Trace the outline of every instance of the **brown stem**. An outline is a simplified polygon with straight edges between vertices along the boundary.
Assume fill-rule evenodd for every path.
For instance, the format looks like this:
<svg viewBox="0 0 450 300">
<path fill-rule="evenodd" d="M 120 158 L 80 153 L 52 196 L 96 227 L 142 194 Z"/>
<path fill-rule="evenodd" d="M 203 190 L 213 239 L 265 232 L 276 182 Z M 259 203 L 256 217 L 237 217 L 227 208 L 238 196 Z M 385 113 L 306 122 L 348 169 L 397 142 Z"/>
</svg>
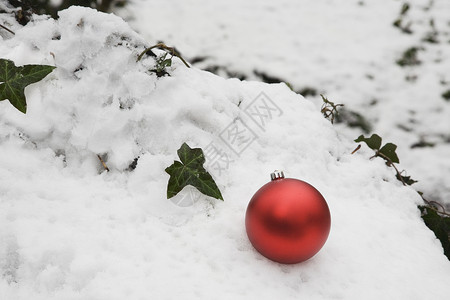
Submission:
<svg viewBox="0 0 450 300">
<path fill-rule="evenodd" d="M 167 46 L 163 43 L 159 43 L 155 45 L 145 49 L 138 57 L 137 60 L 137 62 L 141 60 L 143 56 L 144 55 L 149 51 L 155 48 L 157 48 L 165 51 L 172 55 L 177 57 L 184 63 L 186 67 L 190 68 L 189 64 L 187 63 L 175 49 L 175 48 Z"/>
<path fill-rule="evenodd" d="M 391 160 L 390 158 L 389 158 L 385 155 L 384 154 L 377 151 L 375 156 L 379 156 L 386 160 L 388 162 L 389 166 L 392 166 L 395 170 L 397 174 L 397 176 L 404 186 L 408 186 L 407 185 L 403 179 L 400 172 L 398 170 L 395 165 Z"/>
<path fill-rule="evenodd" d="M 0 24 L 0 27 L 4 29 L 14 35 L 15 35 L 15 32 L 14 32 L 6 27 Z"/>
<path fill-rule="evenodd" d="M 429 207 L 428 208 L 432 209 L 434 211 L 439 214 L 444 215 L 448 217 L 450 217 L 450 214 L 446 212 L 446 211 L 442 204 L 439 203 L 435 201 L 431 201 L 427 200 L 423 197 L 421 198 L 427 203 Z M 438 209 L 434 209 L 433 204 L 434 206 L 438 206 L 443 210 L 441 211 Z"/>
<path fill-rule="evenodd" d="M 429 208 L 437 213 L 441 215 L 446 215 L 444 216 L 450 217 L 450 214 L 446 212 L 445 208 L 439 203 L 435 201 L 430 201 L 426 200 L 422 195 L 422 199 L 428 204 L 428 208 Z M 377 152 L 377 154 L 376 155 L 381 157 L 388 161 L 388 164 L 394 168 L 397 174 L 397 176 L 399 179 L 403 184 L 405 186 L 407 185 L 404 181 L 402 177 L 400 172 L 398 170 L 395 165 L 388 157 L 381 153 Z M 443 210 L 441 212 L 439 209 L 434 209 L 433 205 L 438 206 Z"/>
<path fill-rule="evenodd" d="M 392 167 L 394 168 L 396 172 L 398 177 L 405 187 L 407 185 L 403 179 L 403 176 L 402 178 L 401 174 L 396 167 L 395 164 L 394 164 L 391 162 Z"/>
<path fill-rule="evenodd" d="M 97 156 L 105 170 L 109 172 L 110 171 L 103 159 L 102 159 L 100 155 L 97 154 Z"/>
<path fill-rule="evenodd" d="M 350 153 L 353 154 L 358 151 L 361 147 L 361 144 L 360 144 Z"/>
</svg>

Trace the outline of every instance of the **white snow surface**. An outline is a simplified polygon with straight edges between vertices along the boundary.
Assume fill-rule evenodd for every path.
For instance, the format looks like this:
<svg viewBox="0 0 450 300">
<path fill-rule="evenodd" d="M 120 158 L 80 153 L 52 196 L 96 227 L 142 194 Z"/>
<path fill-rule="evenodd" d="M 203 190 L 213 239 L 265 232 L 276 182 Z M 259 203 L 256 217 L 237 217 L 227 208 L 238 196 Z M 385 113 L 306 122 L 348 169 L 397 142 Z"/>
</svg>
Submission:
<svg viewBox="0 0 450 300">
<path fill-rule="evenodd" d="M 350 128 L 345 124 L 336 124 L 340 133 L 354 140 L 361 134 L 369 135 L 376 132 L 385 141 L 398 145 L 397 153 L 400 159 L 400 171 L 418 181 L 413 187 L 425 193 L 426 198 L 450 205 L 450 102 L 443 99 L 442 94 L 450 89 L 450 0 L 353 0 L 347 1 L 313 0 L 214 0 L 129 0 L 130 4 L 119 13 L 130 20 L 131 25 L 149 41 L 161 40 L 178 48 L 189 61 L 199 57 L 205 59 L 195 64 L 199 68 L 223 67 L 232 73 L 239 73 L 250 79 L 261 80 L 253 71 L 261 72 L 289 83 L 298 91 L 308 88 L 316 89 L 317 95 L 304 95 L 320 108 L 322 100 L 319 94 L 323 94 L 332 102 L 345 104 L 345 109 L 361 114 L 373 126 L 367 133 L 357 127 Z M 395 63 L 411 46 L 420 49 L 417 55 L 421 65 L 401 67 Z M 402 26 L 409 26 L 412 33 L 406 34 L 392 24 L 398 19 L 404 3 L 409 4 L 409 9 L 402 18 Z M 434 22 L 437 43 L 424 42 L 424 37 L 433 31 L 430 21 Z M 421 142 L 432 143 L 433 147 L 411 147 Z M 217 72 L 222 76 L 228 76 L 222 69 Z"/>
<path fill-rule="evenodd" d="M 175 57 L 168 76 L 158 78 L 148 70 L 154 67 L 154 59 L 148 56 L 136 63 L 137 55 L 149 44 L 118 17 L 85 8 L 73 7 L 60 13 L 58 21 L 39 16 L 25 27 L 15 24 L 12 18 L 0 16 L 10 23 L 17 35 L 0 37 L 0 57 L 12 60 L 17 64 L 49 64 L 57 67 L 47 78 L 26 88 L 28 110 L 25 116 L 5 101 L 0 102 L 0 299 L 12 300 L 29 299 L 254 299 L 446 299 L 450 292 L 450 265 L 439 242 L 422 221 L 417 206 L 422 200 L 413 188 L 403 186 L 381 159 L 368 160 L 373 153 L 365 147 L 351 156 L 355 143 L 338 132 L 321 114 L 314 103 L 291 91 L 286 85 L 225 79 L 196 68 L 187 68 Z M 244 223 L 245 210 L 252 195 L 269 180 L 269 173 L 275 169 L 283 169 L 287 176 L 304 180 L 316 187 L 327 200 L 332 216 L 332 227 L 328 241 L 318 254 L 303 264 L 283 265 L 270 261 L 255 251 L 247 238 Z M 166 200 L 166 189 L 169 175 L 163 170 L 178 158 L 175 151 L 184 143 L 205 149 L 213 143 L 233 158 L 227 169 L 220 172 L 211 165 L 207 167 L 217 182 L 225 201 L 213 199 L 188 188 L 177 196 L 179 200 L 190 198 L 194 205 L 180 207 L 178 200 Z M 242 121 L 253 131 L 255 139 L 240 155 L 234 154 L 223 139 L 227 127 Z M 281 110 L 260 128 L 245 111 L 262 95 Z M 101 154 L 111 171 L 106 173 L 96 156 Z M 138 162 L 134 171 L 127 168 L 137 156 Z"/>
</svg>

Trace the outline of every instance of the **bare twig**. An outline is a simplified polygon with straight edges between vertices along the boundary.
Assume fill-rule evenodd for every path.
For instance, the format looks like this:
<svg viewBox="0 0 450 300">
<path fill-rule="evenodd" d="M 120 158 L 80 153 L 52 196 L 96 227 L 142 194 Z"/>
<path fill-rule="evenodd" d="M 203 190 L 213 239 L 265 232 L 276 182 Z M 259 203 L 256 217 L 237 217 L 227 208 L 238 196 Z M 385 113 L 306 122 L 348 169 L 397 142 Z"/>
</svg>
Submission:
<svg viewBox="0 0 450 300">
<path fill-rule="evenodd" d="M 439 214 L 444 215 L 448 217 L 450 217 L 450 214 L 446 212 L 446 211 L 442 204 L 438 203 L 440 202 L 426 200 L 422 195 L 422 199 L 427 203 L 429 207 L 427 207 L 431 209 L 434 211 Z M 437 208 L 434 207 L 439 207 L 443 210 L 440 210 Z"/>
<path fill-rule="evenodd" d="M 97 154 L 97 156 L 105 170 L 109 172 L 110 171 L 103 159 L 102 159 L 100 155 Z"/>
<path fill-rule="evenodd" d="M 155 45 L 145 49 L 138 57 L 137 60 L 137 62 L 141 60 L 144 55 L 149 51 L 155 48 L 157 48 L 161 50 L 163 50 L 174 56 L 178 57 L 186 66 L 186 67 L 190 68 L 189 64 L 181 57 L 180 53 L 177 52 L 174 47 L 171 47 L 167 46 L 163 43 L 159 43 Z"/>
<path fill-rule="evenodd" d="M 333 125 L 335 117 L 338 113 L 338 112 L 337 108 L 340 107 L 344 106 L 344 104 L 335 104 L 334 102 L 330 101 L 324 96 L 321 93 L 320 97 L 321 96 L 324 103 L 323 104 L 321 108 L 321 112 L 324 116 L 326 118 L 330 120 Z"/>
<path fill-rule="evenodd" d="M 382 153 L 378 151 L 376 151 L 375 157 L 377 156 L 381 157 L 387 161 L 388 166 L 392 166 L 395 170 L 397 174 L 397 178 L 401 181 L 404 186 L 408 186 L 407 185 L 403 179 L 403 176 L 402 178 L 401 174 L 395 165 L 390 158 L 385 155 Z"/>
<path fill-rule="evenodd" d="M 358 151 L 361 147 L 361 144 L 357 144 L 359 145 L 350 153 L 353 154 Z"/>
<path fill-rule="evenodd" d="M 8 28 L 0 24 L 0 27 L 14 35 L 15 35 L 15 32 L 14 32 Z"/>
</svg>

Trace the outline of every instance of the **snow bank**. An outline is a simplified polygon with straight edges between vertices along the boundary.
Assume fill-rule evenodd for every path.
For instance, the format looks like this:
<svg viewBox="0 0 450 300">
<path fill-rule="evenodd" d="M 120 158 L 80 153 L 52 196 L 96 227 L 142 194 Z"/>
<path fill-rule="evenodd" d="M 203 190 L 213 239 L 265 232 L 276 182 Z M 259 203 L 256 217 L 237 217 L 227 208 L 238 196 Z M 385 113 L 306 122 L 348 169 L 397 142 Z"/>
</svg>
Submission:
<svg viewBox="0 0 450 300">
<path fill-rule="evenodd" d="M 425 1 L 421 0 L 396 1 L 362 0 L 353 1 L 263 0 L 151 0 L 134 0 L 119 11 L 141 35 L 149 39 L 155 37 L 179 48 L 187 58 L 197 59 L 196 67 L 213 70 L 222 76 L 231 76 L 226 71 L 244 76 L 248 79 L 265 80 L 261 74 L 266 74 L 274 80 L 286 81 L 320 107 L 323 102 L 320 93 L 325 94 L 332 102 L 345 104 L 344 110 L 361 114 L 363 119 L 345 117 L 342 112 L 343 123 L 335 124 L 340 133 L 354 139 L 364 133 L 364 129 L 379 134 L 385 141 L 397 144 L 402 169 L 406 170 L 406 174 L 419 181 L 413 187 L 423 192 L 426 198 L 450 206 L 450 135 L 450 105 L 441 95 L 450 89 L 450 30 L 449 23 L 450 1 L 446 0 Z M 418 58 L 422 63 L 416 66 L 401 67 L 396 63 L 410 47 L 418 47 Z M 392 24 L 399 19 L 402 6 L 407 3 L 410 10 L 402 17 L 402 26 L 411 28 L 412 34 L 406 34 Z M 436 31 L 438 43 L 428 43 L 423 40 L 431 31 Z M 435 146 L 420 146 L 420 142 L 430 143 Z"/>
<path fill-rule="evenodd" d="M 421 199 L 411 188 L 401 186 L 390 169 L 380 160 L 369 161 L 370 151 L 362 149 L 356 155 L 349 155 L 356 144 L 340 137 L 329 122 L 323 118 L 314 105 L 282 84 L 270 85 L 233 79 L 227 80 L 194 68 L 188 69 L 175 58 L 169 76 L 158 78 L 149 71 L 156 64 L 150 56 L 136 63 L 137 55 L 148 45 L 119 18 L 84 8 L 74 7 L 60 13 L 59 21 L 40 17 L 22 29 L 16 24 L 16 35 L 10 38 L 0 37 L 0 57 L 13 60 L 17 65 L 35 63 L 56 65 L 57 69 L 44 80 L 27 88 L 28 113 L 24 116 L 4 100 L 0 105 L 0 299 L 210 299 L 362 299 L 444 299 L 449 293 L 450 265 L 433 233 L 424 226 L 416 207 Z M 276 168 L 283 169 L 288 176 L 304 180 L 315 186 L 327 199 L 332 215 L 332 229 L 326 245 L 313 259 L 298 265 L 282 265 L 269 261 L 254 250 L 246 237 L 244 219 L 247 203 L 256 190 L 269 180 L 269 173 Z M 165 198 L 168 176 L 164 171 L 176 158 L 176 151 L 184 141 L 192 147 L 201 147 L 212 160 L 214 148 L 220 149 L 224 160 L 207 165 L 224 195 L 224 203 L 207 197 L 187 188 L 173 202 Z M 103 157 L 111 172 L 105 172 L 96 155 Z M 244 132 L 244 138 L 233 139 L 234 128 Z M 136 158 L 138 164 L 133 171 L 129 166 Z M 264 111 L 266 115 L 255 115 L 256 110 Z M 187 199 L 192 205 L 179 205 Z"/>
</svg>

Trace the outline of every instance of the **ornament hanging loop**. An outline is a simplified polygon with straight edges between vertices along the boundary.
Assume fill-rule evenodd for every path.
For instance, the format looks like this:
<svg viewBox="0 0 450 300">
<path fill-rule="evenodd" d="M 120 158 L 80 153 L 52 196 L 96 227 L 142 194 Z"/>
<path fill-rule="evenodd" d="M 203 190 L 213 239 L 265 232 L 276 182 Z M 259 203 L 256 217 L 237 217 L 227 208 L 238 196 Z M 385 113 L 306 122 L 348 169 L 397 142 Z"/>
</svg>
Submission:
<svg viewBox="0 0 450 300">
<path fill-rule="evenodd" d="M 285 178 L 284 173 L 283 171 L 279 170 L 274 170 L 276 171 L 272 172 L 270 176 L 271 176 L 271 180 L 273 181 L 278 179 L 282 179 Z"/>
</svg>

